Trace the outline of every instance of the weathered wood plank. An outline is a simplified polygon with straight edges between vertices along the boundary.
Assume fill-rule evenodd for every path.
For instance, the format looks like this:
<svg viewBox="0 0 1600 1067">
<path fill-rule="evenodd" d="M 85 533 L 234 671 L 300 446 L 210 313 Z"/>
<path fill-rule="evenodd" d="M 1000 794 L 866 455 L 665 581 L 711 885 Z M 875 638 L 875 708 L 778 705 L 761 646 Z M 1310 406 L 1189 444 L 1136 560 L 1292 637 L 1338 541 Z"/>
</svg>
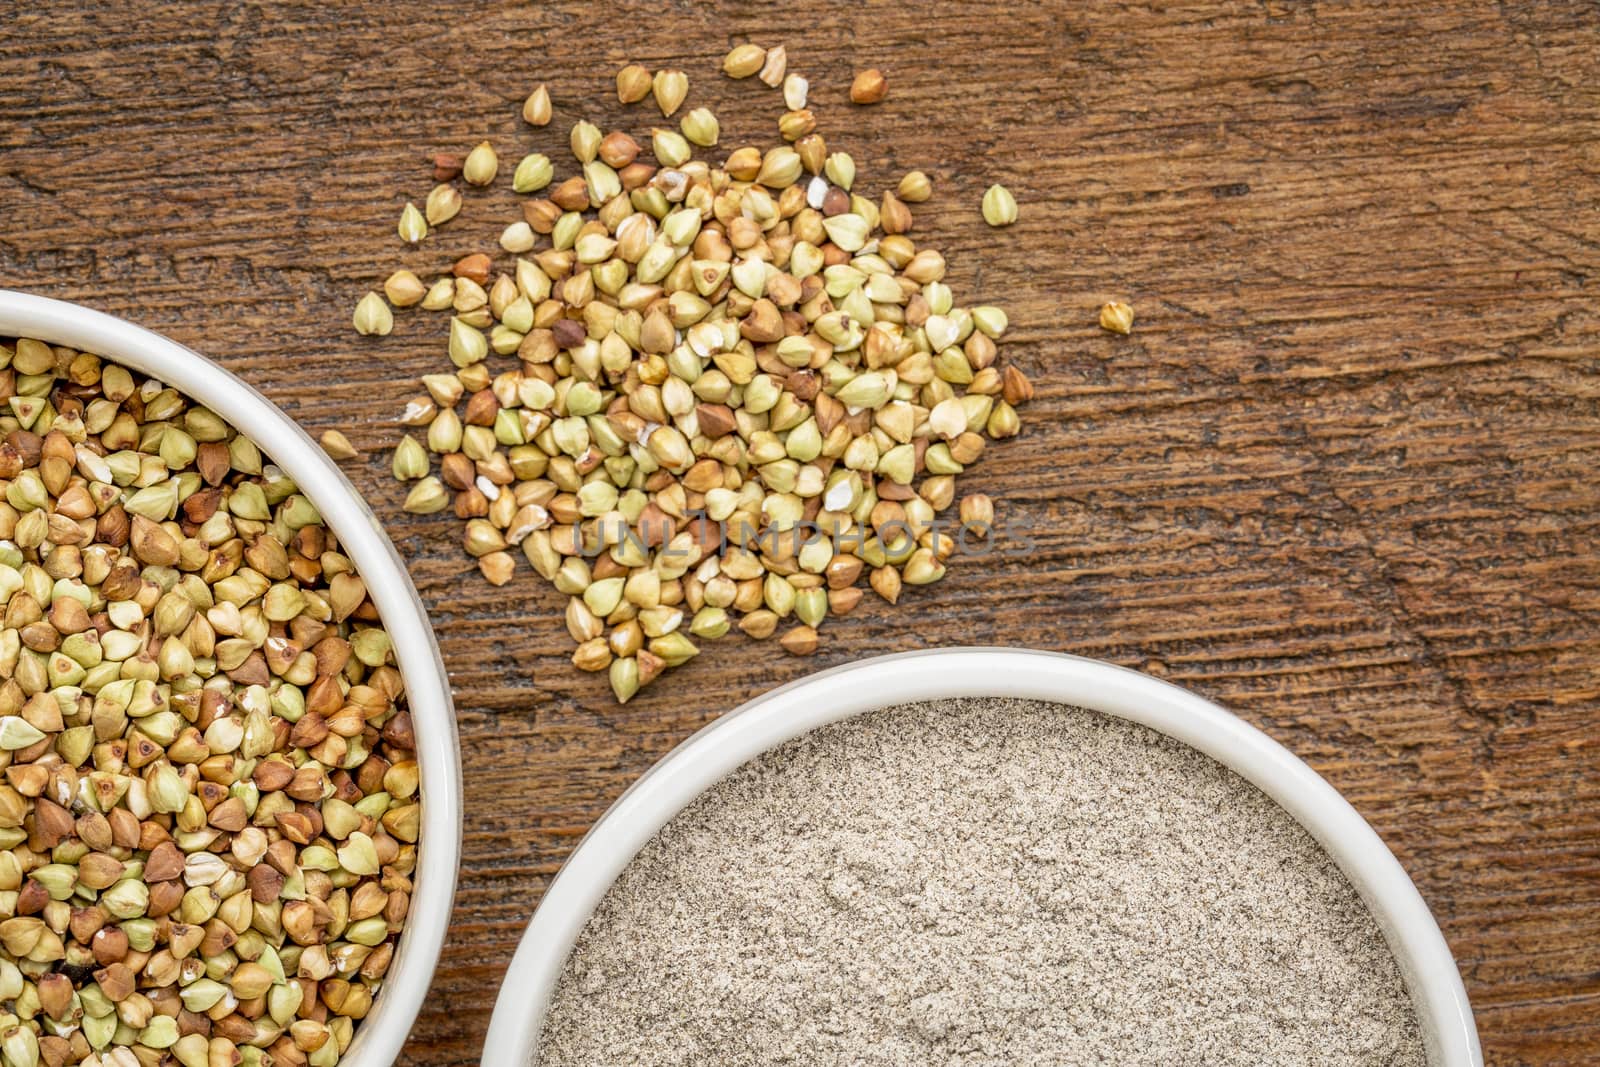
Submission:
<svg viewBox="0 0 1600 1067">
<path fill-rule="evenodd" d="M 392 1 L 323 5 L 25 5 L 0 1 L 0 282 L 121 312 L 221 359 L 314 429 L 337 425 L 370 454 L 352 470 L 412 562 L 456 683 L 468 776 L 465 864 L 453 937 L 410 1050 L 417 1063 L 473 1063 L 505 961 L 541 888 L 589 822 L 647 765 L 699 724 L 770 685 L 870 653 L 981 639 L 1069 650 L 1151 670 L 1223 700 L 1306 756 L 1355 802 L 1408 864 L 1460 958 L 1492 1063 L 1581 1064 L 1600 1046 L 1600 624 L 1596 267 L 1599 263 L 1600 87 L 1593 5 L 1299 4 L 582 5 L 557 1 L 511 11 Z M 1039 384 L 1025 436 L 989 453 L 970 476 L 1036 544 L 1031 557 L 975 560 L 892 610 L 869 599 L 809 662 L 732 639 L 618 710 L 596 679 L 572 672 L 556 596 L 527 577 L 500 593 L 485 589 L 455 547 L 451 523 L 404 516 L 382 460 L 399 379 L 436 367 L 437 327 L 406 316 L 389 339 L 356 339 L 347 328 L 353 299 L 398 264 L 425 270 L 491 242 L 513 207 L 509 189 L 471 194 L 463 217 L 415 252 L 393 239 L 398 207 L 428 191 L 423 155 L 492 137 L 504 153 L 561 147 L 575 118 L 643 131 L 659 118 L 610 97 L 611 74 L 628 60 L 689 70 L 692 101 L 716 108 L 729 145 L 771 134 L 778 98 L 715 74 L 721 51 L 744 38 L 787 43 L 833 145 L 853 151 L 869 192 L 920 166 L 936 179 L 937 197 L 918 213 L 918 237 L 946 250 L 958 294 L 1007 305 L 1015 328 L 1007 347 Z M 1017 192 L 1023 220 L 1000 234 L 981 225 L 976 202 L 993 179 Z M 515 104 L 537 79 L 551 82 L 559 121 L 542 133 L 521 125 Z M 843 103 L 851 71 L 871 64 L 889 73 L 890 97 L 872 110 Z M 1101 334 L 1092 309 L 1110 295 L 1132 299 L 1140 318 L 1132 339 Z"/>
</svg>

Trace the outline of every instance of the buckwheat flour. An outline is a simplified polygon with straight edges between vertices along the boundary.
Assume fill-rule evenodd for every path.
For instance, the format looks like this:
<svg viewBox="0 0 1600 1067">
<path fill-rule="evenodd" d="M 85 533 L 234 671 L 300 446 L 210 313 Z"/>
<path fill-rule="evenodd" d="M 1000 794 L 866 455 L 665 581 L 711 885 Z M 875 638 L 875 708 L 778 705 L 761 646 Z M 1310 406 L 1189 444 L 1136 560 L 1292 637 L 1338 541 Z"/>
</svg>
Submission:
<svg viewBox="0 0 1600 1067">
<path fill-rule="evenodd" d="M 586 927 L 561 979 L 544 1030 L 541 1066 L 831 1064 L 939 1065 L 1218 1064 L 1421 1065 L 1425 1060 L 1416 1017 L 1386 943 L 1354 890 L 1312 838 L 1272 801 L 1213 760 L 1147 729 L 1079 709 L 1013 700 L 959 700 L 887 709 L 815 732 L 747 764 L 670 822 L 627 868 Z"/>
</svg>

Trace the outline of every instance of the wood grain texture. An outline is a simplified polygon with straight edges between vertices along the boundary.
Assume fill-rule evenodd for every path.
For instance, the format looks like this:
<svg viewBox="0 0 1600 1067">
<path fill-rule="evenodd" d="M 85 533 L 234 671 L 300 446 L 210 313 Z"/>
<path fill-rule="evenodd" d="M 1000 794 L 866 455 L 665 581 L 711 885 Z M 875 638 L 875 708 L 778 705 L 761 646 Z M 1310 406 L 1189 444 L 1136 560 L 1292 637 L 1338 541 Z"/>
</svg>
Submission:
<svg viewBox="0 0 1600 1067">
<path fill-rule="evenodd" d="M 1304 756 L 1352 799 L 1406 863 L 1458 955 L 1492 1064 L 1589 1064 L 1600 1051 L 1600 424 L 1597 180 L 1600 175 L 1600 14 L 1592 3 L 884 4 L 543 3 L 518 9 L 376 0 L 329 4 L 0 3 L 0 282 L 121 313 L 220 359 L 314 430 L 339 426 L 368 454 L 351 469 L 410 560 L 453 674 L 467 774 L 465 858 L 452 937 L 409 1050 L 415 1063 L 474 1063 L 503 968 L 538 894 L 584 829 L 650 763 L 700 724 L 770 686 L 871 653 L 967 642 L 1018 643 L 1102 657 L 1167 677 L 1226 703 Z M 616 105 L 611 77 L 628 60 L 688 70 L 692 102 L 716 109 L 729 146 L 772 135 L 778 95 L 716 74 L 720 53 L 744 39 L 787 44 L 832 146 L 854 152 L 869 193 L 916 166 L 933 175 L 938 195 L 918 212 L 918 239 L 945 249 L 958 297 L 1006 305 L 1014 326 L 1005 349 L 1039 385 L 1023 437 L 991 451 L 970 476 L 1037 545 L 1031 558 L 976 560 L 891 610 L 870 597 L 810 661 L 732 638 L 618 710 L 598 678 L 573 672 L 556 596 L 528 574 L 502 592 L 486 589 L 456 546 L 452 523 L 404 516 L 383 455 L 409 377 L 438 367 L 442 321 L 404 314 L 388 339 L 357 339 L 348 328 L 354 299 L 399 264 L 426 272 L 491 242 L 514 209 L 509 188 L 470 193 L 463 217 L 415 251 L 395 240 L 398 208 L 428 191 L 424 154 L 492 139 L 505 155 L 561 149 L 576 118 L 646 132 L 657 114 Z M 981 224 L 977 199 L 997 179 L 1017 193 L 1022 221 L 1002 233 Z M 517 119 L 517 103 L 537 80 L 551 83 L 558 122 L 535 132 Z M 888 100 L 868 110 L 844 102 L 851 73 L 869 65 L 888 72 Z M 1093 308 L 1112 295 L 1132 300 L 1140 318 L 1127 340 L 1097 330 Z"/>
</svg>

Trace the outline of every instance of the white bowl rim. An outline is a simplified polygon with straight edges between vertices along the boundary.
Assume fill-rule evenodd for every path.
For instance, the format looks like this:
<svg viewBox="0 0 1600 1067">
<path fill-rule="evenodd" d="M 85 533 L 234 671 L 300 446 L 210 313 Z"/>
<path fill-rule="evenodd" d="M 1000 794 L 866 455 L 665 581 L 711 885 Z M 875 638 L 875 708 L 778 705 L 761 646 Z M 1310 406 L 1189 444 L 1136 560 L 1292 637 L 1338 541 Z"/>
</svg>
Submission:
<svg viewBox="0 0 1600 1067">
<path fill-rule="evenodd" d="M 400 557 L 358 492 L 307 433 L 258 391 L 209 359 L 153 331 L 85 306 L 0 288 L 0 336 L 34 338 L 88 352 L 131 366 L 199 401 L 251 438 L 275 464 L 285 471 L 315 505 L 361 573 L 392 640 L 414 724 L 423 789 L 422 827 L 409 916 L 384 984 L 341 1061 L 341 1067 L 376 1067 L 396 1060 L 427 993 L 450 921 L 462 840 L 462 776 L 452 700 L 447 674 L 424 608 Z"/>
<path fill-rule="evenodd" d="M 525 1067 L 532 1065 L 549 998 L 581 928 L 617 876 L 656 831 L 711 785 L 763 751 L 821 726 L 888 705 L 959 696 L 1010 696 L 1071 704 L 1138 722 L 1204 752 L 1249 780 L 1306 826 L 1351 880 L 1383 929 L 1411 992 L 1433 1065 L 1481 1067 L 1483 1061 L 1474 1019 L 1455 962 L 1432 915 L 1403 868 L 1369 825 L 1337 791 L 1286 748 L 1218 705 L 1169 683 L 1109 663 L 1057 653 L 1014 648 L 954 647 L 881 656 L 823 671 L 761 695 L 709 724 L 667 754 L 620 796 L 576 847 L 544 895 L 517 948 L 498 996 L 480 1063 L 488 1067 Z"/>
</svg>

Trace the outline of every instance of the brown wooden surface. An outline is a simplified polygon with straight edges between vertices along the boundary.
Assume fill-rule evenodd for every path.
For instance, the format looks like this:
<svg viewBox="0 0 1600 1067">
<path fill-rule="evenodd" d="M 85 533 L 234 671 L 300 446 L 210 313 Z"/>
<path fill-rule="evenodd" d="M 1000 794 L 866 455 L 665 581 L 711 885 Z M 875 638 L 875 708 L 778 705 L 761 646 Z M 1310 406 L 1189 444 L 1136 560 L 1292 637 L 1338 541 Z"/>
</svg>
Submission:
<svg viewBox="0 0 1600 1067">
<path fill-rule="evenodd" d="M 453 933 L 410 1048 L 416 1063 L 474 1062 L 505 963 L 542 888 L 586 826 L 651 762 L 699 725 L 771 685 L 868 654 L 968 641 L 1069 650 L 1144 669 L 1223 701 L 1310 760 L 1369 818 L 1411 871 L 1458 955 L 1491 1063 L 1579 1064 L 1600 1057 L 1600 531 L 1599 226 L 1600 12 L 1593 4 L 939 4 L 543 4 L 518 10 L 440 3 L 35 5 L 0 0 L 0 284 L 82 301 L 158 329 L 223 361 L 315 430 L 339 426 L 370 454 L 350 468 L 410 560 L 453 674 L 467 774 L 465 858 Z M 917 166 L 934 176 L 938 196 L 918 212 L 917 238 L 945 249 L 958 298 L 1010 308 L 1009 353 L 1039 384 L 1023 437 L 991 451 L 964 484 L 990 492 L 1038 544 L 1033 558 L 973 561 L 890 609 L 875 600 L 824 631 L 825 650 L 810 661 L 731 638 L 619 710 L 598 678 L 571 670 L 558 597 L 527 572 L 504 592 L 487 589 L 455 545 L 453 523 L 404 517 L 382 453 L 410 377 L 440 365 L 443 319 L 407 314 L 387 340 L 356 338 L 348 327 L 353 301 L 398 264 L 428 271 L 491 242 L 514 209 L 505 179 L 420 250 L 402 249 L 393 232 L 399 206 L 428 192 L 423 154 L 491 138 L 511 160 L 536 147 L 563 161 L 567 126 L 580 117 L 645 132 L 660 116 L 616 105 L 611 76 L 627 60 L 688 70 L 692 103 L 716 108 L 729 146 L 772 132 L 778 94 L 716 74 L 722 51 L 743 39 L 787 44 L 833 147 L 853 151 L 870 194 Z M 982 226 L 976 203 L 994 179 L 1016 191 L 1023 221 L 1003 233 Z M 558 122 L 536 132 L 516 118 L 520 98 L 540 79 L 552 84 Z M 1140 319 L 1129 340 L 1098 331 L 1093 308 L 1111 295 L 1132 299 Z M 885 69 L 889 99 L 869 110 L 843 102 L 852 70 Z"/>
</svg>

